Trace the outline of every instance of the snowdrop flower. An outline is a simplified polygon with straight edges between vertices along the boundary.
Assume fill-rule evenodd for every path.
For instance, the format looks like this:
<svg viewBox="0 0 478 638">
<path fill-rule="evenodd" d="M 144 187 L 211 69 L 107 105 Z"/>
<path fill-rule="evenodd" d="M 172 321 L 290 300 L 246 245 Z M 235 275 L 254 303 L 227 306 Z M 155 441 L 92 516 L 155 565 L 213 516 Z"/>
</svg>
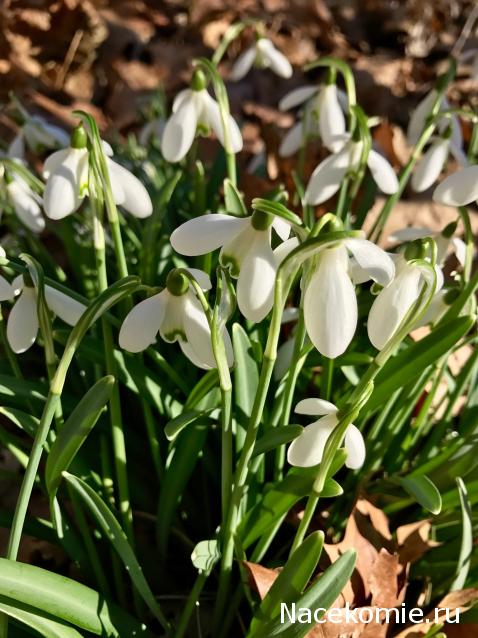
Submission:
<svg viewBox="0 0 478 638">
<path fill-rule="evenodd" d="M 308 398 L 299 402 L 295 409 L 295 413 L 322 417 L 305 427 L 302 433 L 290 444 L 287 454 L 287 459 L 290 464 L 297 467 L 313 467 L 321 462 L 326 443 L 328 438 L 338 424 L 337 407 L 328 401 L 312 398 Z M 351 424 L 346 429 L 344 440 L 344 446 L 347 453 L 346 466 L 350 469 L 359 469 L 365 461 L 366 450 L 362 434 L 355 425 Z"/>
<path fill-rule="evenodd" d="M 275 229 L 281 239 L 286 240 L 290 233 L 290 225 L 282 219 L 256 210 L 252 216 L 240 218 L 222 214 L 209 214 L 189 220 L 176 229 L 172 234 L 170 240 L 175 251 L 186 256 L 196 256 L 208 253 L 221 247 L 220 260 L 221 264 L 230 267 L 231 275 L 238 279 L 237 290 L 237 304 L 242 313 L 249 321 L 260 322 L 272 309 L 274 287 L 277 268 L 284 253 L 281 245 L 274 252 L 271 247 L 271 228 Z M 294 239 L 284 243 L 291 249 L 296 245 Z"/>
<path fill-rule="evenodd" d="M 464 267 L 466 252 L 466 245 L 462 239 L 454 236 L 457 226 L 456 222 L 452 222 L 441 231 L 434 231 L 426 227 L 408 227 L 397 231 L 389 237 L 389 240 L 395 242 L 408 242 L 427 237 L 431 237 L 435 241 L 437 249 L 437 263 L 442 267 L 450 251 L 454 252 L 460 265 Z"/>
<path fill-rule="evenodd" d="M 35 153 L 39 153 L 44 149 L 53 149 L 63 147 L 69 143 L 69 135 L 61 128 L 48 122 L 40 116 L 32 116 L 22 110 L 22 114 L 27 118 L 20 131 L 15 137 L 9 146 L 8 151 L 8 156 L 20 159 L 24 159 L 25 155 L 25 144 Z"/>
<path fill-rule="evenodd" d="M 15 173 L 11 174 L 5 171 L 3 176 L 7 195 L 10 201 L 15 213 L 21 222 L 34 233 L 39 233 L 43 231 L 45 227 L 45 221 L 41 213 L 42 198 L 34 191 L 30 187 L 26 181 L 19 175 Z"/>
<path fill-rule="evenodd" d="M 364 142 L 349 139 L 338 152 L 333 153 L 319 164 L 311 175 L 305 194 L 305 199 L 308 204 L 317 205 L 326 201 L 338 192 L 343 181 L 347 174 L 358 169 Z M 367 164 L 377 185 L 383 193 L 392 194 L 398 190 L 398 180 L 389 162 L 372 148 L 368 153 Z"/>
<path fill-rule="evenodd" d="M 329 358 L 335 358 L 343 353 L 350 343 L 356 330 L 358 311 L 354 283 L 362 283 L 371 279 L 383 286 L 388 286 L 394 277 L 395 269 L 392 259 L 380 248 L 368 240 L 361 238 L 349 238 L 337 242 L 333 242 L 320 250 L 317 257 L 317 265 L 306 283 L 304 299 L 304 317 L 306 330 L 312 342 L 319 352 Z M 353 257 L 349 257 L 349 250 Z"/>
<path fill-rule="evenodd" d="M 163 132 L 166 124 L 166 120 L 162 117 L 158 117 L 144 124 L 139 133 L 138 138 L 139 143 L 143 146 L 147 146 L 152 139 L 156 139 L 161 144 Z"/>
<path fill-rule="evenodd" d="M 225 131 L 222 121 L 219 104 L 209 94 L 206 87 L 206 79 L 201 70 L 195 70 L 191 84 L 191 88 L 181 91 L 175 98 L 172 109 L 173 113 L 166 123 L 162 136 L 161 148 L 164 158 L 170 162 L 177 162 L 184 158 L 191 147 L 197 132 L 208 134 L 211 128 L 214 132 L 222 145 L 226 147 Z M 227 132 L 229 152 L 238 153 L 242 148 L 243 143 L 241 133 L 234 119 L 229 114 Z"/>
<path fill-rule="evenodd" d="M 426 190 L 436 182 L 446 163 L 450 152 L 454 155 L 458 162 L 464 166 L 467 166 L 467 159 L 462 147 L 455 147 L 451 135 L 451 126 L 447 130 L 442 136 L 435 139 L 431 144 L 428 149 L 418 162 L 416 167 L 412 176 L 411 185 L 416 192 L 422 192 Z"/>
<path fill-rule="evenodd" d="M 478 165 L 473 165 L 456 172 L 445 179 L 435 190 L 433 194 L 433 200 L 438 203 L 454 207 L 467 205 L 478 200 Z"/>
<path fill-rule="evenodd" d="M 36 290 L 28 276 L 19 275 L 10 285 L 7 280 L 0 276 L 0 301 L 11 300 L 16 296 L 18 297 L 8 317 L 7 326 L 7 338 L 11 348 L 17 354 L 22 353 L 29 349 L 35 342 L 39 326 L 37 310 L 37 297 Z M 46 304 L 52 312 L 70 326 L 74 326 L 85 310 L 86 306 L 51 286 L 45 284 L 44 291 Z"/>
<path fill-rule="evenodd" d="M 84 197 L 88 194 L 88 160 L 87 135 L 83 126 L 79 125 L 74 130 L 72 134 L 69 147 L 54 153 L 48 157 L 44 164 L 43 175 L 47 181 L 44 194 L 44 207 L 46 215 L 51 219 L 58 220 L 74 213 L 80 206 Z M 125 168 L 111 159 L 112 150 L 109 145 L 103 142 L 114 201 L 135 217 L 144 218 L 152 215 L 152 202 L 146 189 L 137 177 Z"/>
<path fill-rule="evenodd" d="M 430 274 L 427 268 L 413 261 L 409 262 L 404 255 L 400 254 L 396 258 L 395 263 L 396 275 L 392 282 L 379 293 L 373 303 L 369 313 L 367 326 L 369 339 L 374 346 L 379 350 L 383 349 L 396 332 L 409 310 L 417 300 L 425 283 L 429 281 Z M 442 289 L 443 283 L 443 274 L 439 267 L 435 267 L 437 279 L 435 293 Z"/>
<path fill-rule="evenodd" d="M 426 125 L 428 119 L 432 111 L 433 106 L 438 97 L 438 93 L 436 89 L 432 89 L 419 103 L 412 112 L 407 130 L 407 141 L 410 146 L 414 146 L 418 140 Z M 438 129 L 441 133 L 451 125 L 451 142 L 454 148 L 459 149 L 463 148 L 463 138 L 460 123 L 458 117 L 453 116 L 449 119 L 445 117 L 438 122 Z M 449 109 L 450 105 L 446 97 L 442 96 L 439 109 L 441 111 Z"/>
<path fill-rule="evenodd" d="M 183 353 L 198 367 L 208 369 L 216 367 L 211 340 L 211 332 L 205 313 L 188 279 L 175 268 L 168 274 L 165 290 L 141 302 L 132 309 L 124 320 L 120 330 L 119 343 L 122 348 L 130 352 L 139 352 L 156 342 L 158 331 L 162 339 L 171 343 L 178 341 Z M 211 286 L 210 278 L 203 271 L 192 268 L 188 270 L 195 278 L 203 290 L 209 290 Z M 230 336 L 224 327 L 223 335 L 228 364 L 233 365 L 233 354 Z"/>
<path fill-rule="evenodd" d="M 269 39 L 263 37 L 259 37 L 252 46 L 239 56 L 232 68 L 230 76 L 231 80 L 237 81 L 243 78 L 254 65 L 260 68 L 268 68 L 281 77 L 286 78 L 291 78 L 293 71 L 292 66 L 285 56 L 279 51 Z"/>
<path fill-rule="evenodd" d="M 305 103 L 304 109 L 301 120 L 294 125 L 285 136 L 279 149 L 279 154 L 284 157 L 289 157 L 299 150 L 306 138 L 310 136 L 319 135 L 327 148 L 333 152 L 340 150 L 344 143 L 343 138 L 345 131 L 345 120 L 344 113 L 347 109 L 347 95 L 339 90 L 334 82 L 323 86 L 304 86 L 290 92 L 279 102 L 279 110 L 288 110 Z"/>
</svg>

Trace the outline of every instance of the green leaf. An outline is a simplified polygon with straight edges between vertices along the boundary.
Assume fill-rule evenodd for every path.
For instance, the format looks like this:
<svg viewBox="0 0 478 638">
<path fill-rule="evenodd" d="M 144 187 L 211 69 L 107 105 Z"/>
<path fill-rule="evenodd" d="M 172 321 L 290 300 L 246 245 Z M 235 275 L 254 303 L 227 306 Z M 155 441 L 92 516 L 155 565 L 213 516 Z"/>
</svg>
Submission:
<svg viewBox="0 0 478 638">
<path fill-rule="evenodd" d="M 256 635 L 260 637 L 267 635 L 264 631 L 264 624 L 274 619 L 279 613 L 282 603 L 289 605 L 300 597 L 316 568 L 323 548 L 324 536 L 323 532 L 317 531 L 308 536 L 289 558 L 263 600 L 255 617 L 252 622 L 250 630 L 250 636 Z"/>
<path fill-rule="evenodd" d="M 456 480 L 459 492 L 462 515 L 462 538 L 456 573 L 455 577 L 450 587 L 450 591 L 457 591 L 463 589 L 470 569 L 473 552 L 474 541 L 473 536 L 473 523 L 471 506 L 468 497 L 466 487 L 462 479 L 459 476 Z"/>
<path fill-rule="evenodd" d="M 18 379 L 5 375 L 0 375 L 0 397 L 4 405 L 5 402 L 20 403 L 23 407 L 25 404 L 25 400 L 33 400 L 43 403 L 46 401 L 46 397 L 48 393 L 48 386 L 44 383 L 22 379 Z"/>
<path fill-rule="evenodd" d="M 229 178 L 225 178 L 223 183 L 224 187 L 224 193 L 225 207 L 227 212 L 240 217 L 247 216 L 248 212 L 243 200 L 243 197 L 236 187 Z"/>
<path fill-rule="evenodd" d="M 54 499 L 62 478 L 62 472 L 68 469 L 72 461 L 93 428 L 111 395 L 115 381 L 114 376 L 108 375 L 97 381 L 82 398 L 59 432 L 58 436 L 53 444 L 47 459 L 45 471 L 45 480 L 50 499 Z"/>
<path fill-rule="evenodd" d="M 0 612 L 7 615 L 37 632 L 44 638 L 83 638 L 77 630 L 70 626 L 39 614 L 33 609 L 27 606 L 13 605 L 7 603 L 8 599 L 0 598 Z"/>
<path fill-rule="evenodd" d="M 265 453 L 291 441 L 298 437 L 303 431 L 303 427 L 299 425 L 290 425 L 286 426 L 280 426 L 269 429 L 261 438 L 257 440 L 254 447 L 253 456 L 256 456 Z"/>
<path fill-rule="evenodd" d="M 424 508 L 436 515 L 440 513 L 442 505 L 442 501 L 440 493 L 432 481 L 426 475 L 410 475 L 407 477 L 399 477 L 397 481 L 407 493 L 411 496 Z"/>
<path fill-rule="evenodd" d="M 292 468 L 282 480 L 276 483 L 267 491 L 263 495 L 262 499 L 246 513 L 238 529 L 238 534 L 244 548 L 246 549 L 269 529 L 283 516 L 302 498 L 310 494 L 317 476 L 317 467 L 311 468 Z M 328 477 L 324 485 L 322 496 L 327 497 L 340 495 L 344 490 L 331 478 L 345 462 L 346 454 L 343 450 L 339 450 L 336 455 Z"/>
<path fill-rule="evenodd" d="M 195 547 L 191 555 L 191 559 L 194 566 L 202 573 L 208 576 L 212 571 L 215 565 L 219 560 L 221 555 L 219 548 L 219 543 L 217 539 L 213 539 L 209 540 L 205 540 L 198 543 Z"/>
<path fill-rule="evenodd" d="M 150 610 L 165 629 L 169 630 L 169 624 L 153 594 L 145 578 L 142 570 L 123 530 L 114 515 L 98 494 L 85 482 L 65 471 L 63 475 L 65 479 L 82 500 L 102 529 L 125 565 L 127 571 L 137 590 Z"/>
<path fill-rule="evenodd" d="M 166 438 L 170 441 L 174 440 L 184 428 L 193 423 L 202 417 L 205 417 L 212 412 L 216 408 L 212 408 L 204 411 L 192 410 L 187 410 L 167 423 L 164 430 Z"/>
<path fill-rule="evenodd" d="M 0 414 L 2 414 L 30 436 L 34 439 L 39 423 L 39 419 L 21 410 L 10 407 L 0 406 Z"/>
<path fill-rule="evenodd" d="M 253 356 L 253 348 L 248 335 L 239 323 L 234 323 L 232 327 L 232 338 L 235 364 L 233 372 L 234 378 L 233 388 L 235 395 L 236 412 L 235 417 L 237 419 L 236 450 L 240 450 L 244 442 L 247 424 L 249 418 L 251 414 L 255 396 L 257 391 L 259 380 L 259 374 L 256 361 Z"/>
<path fill-rule="evenodd" d="M 319 608 L 327 610 L 337 598 L 351 577 L 356 562 L 356 551 L 349 550 L 327 569 L 323 575 L 301 596 L 295 602 L 297 608 L 305 608 L 313 611 Z M 281 624 L 281 616 L 264 625 L 262 636 L 269 638 L 277 636 L 281 638 L 303 638 L 316 624 L 312 614 L 311 622 L 295 623 L 285 614 L 285 622 Z M 321 612 L 319 618 L 323 616 L 325 612 Z"/>
<path fill-rule="evenodd" d="M 408 384 L 421 374 L 428 366 L 432 365 L 450 350 L 470 329 L 475 321 L 469 316 L 455 319 L 436 329 L 419 341 L 403 349 L 394 357 L 388 360 L 375 379 L 374 384 L 374 391 L 363 410 L 373 410 L 379 407 L 398 389 Z"/>
<path fill-rule="evenodd" d="M 41 614 L 48 614 L 53 618 L 65 621 L 93 634 L 102 636 L 106 635 L 118 638 L 134 638 L 151 635 L 140 622 L 132 618 L 121 609 L 106 600 L 95 591 L 75 581 L 32 565 L 0 558 L 0 596 L 8 598 L 11 605 L 18 603 L 26 605 Z"/>
</svg>

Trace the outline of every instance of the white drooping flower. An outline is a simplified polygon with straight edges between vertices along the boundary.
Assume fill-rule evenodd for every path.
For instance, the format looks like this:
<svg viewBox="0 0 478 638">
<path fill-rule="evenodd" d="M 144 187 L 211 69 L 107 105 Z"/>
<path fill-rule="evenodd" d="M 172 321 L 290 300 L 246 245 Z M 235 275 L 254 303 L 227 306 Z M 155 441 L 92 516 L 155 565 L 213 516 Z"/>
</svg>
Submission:
<svg viewBox="0 0 478 638">
<path fill-rule="evenodd" d="M 232 68 L 230 76 L 230 80 L 237 81 L 243 78 L 254 65 L 260 68 L 268 68 L 281 77 L 286 78 L 291 78 L 293 71 L 292 66 L 288 60 L 274 45 L 269 39 L 261 37 L 256 40 L 254 44 L 239 56 Z"/>
<path fill-rule="evenodd" d="M 306 139 L 315 135 L 319 135 L 327 149 L 333 152 L 340 150 L 344 142 L 343 138 L 346 130 L 344 112 L 347 108 L 347 96 L 333 83 L 321 86 L 304 86 L 292 91 L 282 98 L 279 104 L 279 110 L 289 110 L 304 103 L 301 119 L 287 132 L 279 148 L 279 154 L 283 157 L 289 157 L 298 151 Z"/>
<path fill-rule="evenodd" d="M 350 343 L 356 331 L 358 312 L 354 285 L 371 279 L 383 286 L 388 286 L 393 279 L 395 271 L 393 260 L 380 248 L 368 240 L 361 238 L 348 238 L 325 246 L 318 253 L 316 267 L 306 282 L 304 301 L 304 317 L 306 330 L 313 344 L 321 354 L 329 358 L 335 358 L 343 353 Z M 349 257 L 349 250 L 353 257 Z"/>
<path fill-rule="evenodd" d="M 297 467 L 313 467 L 321 462 L 326 443 L 330 435 L 338 424 L 337 407 L 333 404 L 322 399 L 308 398 L 299 402 L 295 408 L 295 413 L 322 417 L 306 426 L 303 431 L 289 446 L 287 453 L 287 459 L 290 464 Z M 346 429 L 344 440 L 344 445 L 347 455 L 345 464 L 350 469 L 359 469 L 365 461 L 366 450 L 362 434 L 355 425 L 351 424 Z"/>
<path fill-rule="evenodd" d="M 86 133 L 81 125 L 73 131 L 69 147 L 54 153 L 48 157 L 44 164 L 43 175 L 47 181 L 43 198 L 45 214 L 51 219 L 58 220 L 74 213 L 80 206 L 84 198 L 88 193 L 88 154 Z M 135 217 L 144 218 L 151 215 L 153 209 L 151 199 L 146 189 L 139 179 L 125 168 L 111 159 L 113 153 L 111 147 L 103 141 L 103 148 L 106 158 L 114 201 Z"/>
<path fill-rule="evenodd" d="M 22 353 L 29 349 L 35 342 L 39 326 L 37 307 L 37 295 L 35 287 L 25 283 L 24 277 L 20 275 L 10 284 L 7 280 L 0 276 L 0 301 L 12 300 L 16 295 L 18 298 L 8 316 L 6 335 L 11 349 L 17 354 Z M 45 302 L 50 311 L 71 326 L 75 325 L 85 310 L 86 306 L 62 292 L 46 284 L 44 288 Z"/>
<path fill-rule="evenodd" d="M 305 199 L 308 204 L 317 205 L 326 201 L 338 192 L 347 173 L 358 169 L 364 142 L 349 139 L 338 152 L 333 153 L 319 164 L 311 175 L 305 194 Z M 386 194 L 394 194 L 398 189 L 398 180 L 392 167 L 386 159 L 376 151 L 372 149 L 368 153 L 367 165 L 379 189 Z"/>
<path fill-rule="evenodd" d="M 388 286 L 382 289 L 375 299 L 370 310 L 367 323 L 368 335 L 371 342 L 378 350 L 383 349 L 397 331 L 412 306 L 418 299 L 424 285 L 430 282 L 430 273 L 428 268 L 414 261 L 408 262 L 404 255 L 398 254 L 395 261 L 396 276 Z M 443 287 L 443 275 L 441 269 L 435 266 L 436 280 L 435 294 Z"/>
<path fill-rule="evenodd" d="M 452 154 L 461 165 L 467 166 L 467 159 L 462 147 L 456 147 L 451 137 L 451 128 L 446 135 L 434 139 L 427 150 L 417 164 L 412 175 L 411 184 L 412 188 L 417 192 L 422 192 L 426 190 L 436 182 L 440 175 L 445 165 L 450 153 Z"/>
<path fill-rule="evenodd" d="M 24 179 L 18 174 L 14 172 L 12 174 L 5 172 L 3 178 L 7 195 L 16 215 L 22 223 L 34 233 L 39 233 L 43 231 L 45 227 L 45 221 L 41 212 L 42 199 L 40 195 L 34 191 Z"/>
<path fill-rule="evenodd" d="M 473 165 L 462 169 L 451 175 L 441 182 L 435 190 L 433 194 L 433 200 L 441 204 L 454 207 L 467 205 L 478 200 L 478 165 Z"/>
<path fill-rule="evenodd" d="M 160 145 L 162 141 L 162 137 L 166 123 L 165 119 L 161 117 L 157 117 L 144 124 L 139 133 L 138 138 L 139 143 L 143 146 L 147 146 L 152 139 L 156 139 Z"/>
<path fill-rule="evenodd" d="M 21 111 L 26 118 L 25 122 L 9 146 L 8 151 L 8 156 L 20 159 L 24 159 L 25 155 L 25 144 L 35 153 L 38 153 L 45 148 L 49 150 L 63 147 L 69 143 L 69 135 L 61 128 L 48 122 L 40 116 L 32 116 L 25 111 Z"/>
<path fill-rule="evenodd" d="M 209 214 L 189 220 L 176 229 L 172 234 L 170 240 L 175 251 L 186 256 L 196 256 L 208 253 L 221 247 L 220 260 L 221 264 L 230 267 L 231 275 L 238 279 L 237 288 L 237 304 L 242 313 L 249 321 L 260 322 L 268 314 L 272 307 L 276 272 L 280 259 L 284 257 L 283 244 L 273 251 L 271 247 L 271 231 L 273 227 L 283 241 L 290 235 L 290 225 L 280 218 L 256 211 L 252 216 L 240 218 L 222 214 Z M 291 248 L 296 245 L 294 239 L 286 242 Z"/>
<path fill-rule="evenodd" d="M 211 338 L 211 332 L 205 312 L 187 278 L 176 270 L 169 272 L 165 289 L 136 305 L 128 314 L 124 320 L 120 330 L 119 343 L 122 348 L 130 352 L 140 352 L 155 343 L 158 332 L 164 341 L 172 343 L 178 341 L 182 351 L 196 366 L 205 369 L 216 367 Z M 203 290 L 208 290 L 212 287 L 208 275 L 199 269 L 188 269 Z M 230 337 L 225 327 L 222 334 L 229 366 L 233 365 L 233 351 Z"/>
<path fill-rule="evenodd" d="M 426 125 L 434 104 L 438 97 L 438 93 L 436 89 L 432 89 L 419 103 L 412 112 L 407 129 L 407 141 L 410 146 L 414 146 L 418 140 Z M 441 133 L 451 125 L 451 142 L 454 148 L 459 149 L 463 148 L 463 138 L 460 123 L 457 115 L 450 118 L 444 117 L 439 120 L 437 128 Z M 440 111 L 448 110 L 450 105 L 446 97 L 442 96 L 440 100 Z"/>
<path fill-rule="evenodd" d="M 434 239 L 437 249 L 437 263 L 442 267 L 448 255 L 452 250 L 455 254 L 457 259 L 461 266 L 464 266 L 466 254 L 466 245 L 462 239 L 453 235 L 456 229 L 456 223 L 452 223 L 441 231 L 435 231 L 426 227 L 408 227 L 394 232 L 388 239 L 393 242 L 408 242 L 427 237 Z"/>
<path fill-rule="evenodd" d="M 193 76 L 191 87 L 180 92 L 175 98 L 172 109 L 172 114 L 165 125 L 162 135 L 161 147 L 164 158 L 170 162 L 177 162 L 184 158 L 191 147 L 197 133 L 209 134 L 211 128 L 222 145 L 228 152 L 237 153 L 241 151 L 243 143 L 239 128 L 232 116 L 228 116 L 226 132 L 223 124 L 219 104 L 207 91 L 204 74 L 200 71 L 196 71 Z"/>
</svg>

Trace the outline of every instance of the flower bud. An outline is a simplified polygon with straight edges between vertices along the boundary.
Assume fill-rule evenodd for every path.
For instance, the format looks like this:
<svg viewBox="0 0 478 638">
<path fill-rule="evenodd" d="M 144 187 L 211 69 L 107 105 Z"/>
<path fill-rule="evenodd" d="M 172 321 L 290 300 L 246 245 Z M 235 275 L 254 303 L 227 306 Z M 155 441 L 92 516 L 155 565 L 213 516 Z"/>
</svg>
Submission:
<svg viewBox="0 0 478 638">
<path fill-rule="evenodd" d="M 81 149 L 86 148 L 88 139 L 87 134 L 83 125 L 80 124 L 74 128 L 71 134 L 70 141 L 70 148 Z"/>
<path fill-rule="evenodd" d="M 169 273 L 166 280 L 166 286 L 168 290 L 172 295 L 176 296 L 180 296 L 184 295 L 187 291 L 189 287 L 189 281 L 187 277 L 177 269 L 172 269 Z"/>
</svg>

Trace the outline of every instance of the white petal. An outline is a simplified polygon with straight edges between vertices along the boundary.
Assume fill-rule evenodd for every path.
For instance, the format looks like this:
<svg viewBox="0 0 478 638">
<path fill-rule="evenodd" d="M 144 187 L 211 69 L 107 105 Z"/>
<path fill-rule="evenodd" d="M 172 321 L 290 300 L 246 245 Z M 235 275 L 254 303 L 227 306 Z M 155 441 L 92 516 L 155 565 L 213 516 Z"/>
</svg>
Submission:
<svg viewBox="0 0 478 638">
<path fill-rule="evenodd" d="M 182 90 L 178 93 L 174 99 L 172 106 L 172 113 L 176 113 L 183 103 L 190 100 L 194 102 L 194 93 L 191 89 L 187 88 Z"/>
<path fill-rule="evenodd" d="M 122 205 L 129 213 L 138 218 L 144 218 L 150 216 L 153 210 L 152 201 L 146 188 L 136 176 L 119 164 L 108 159 L 108 166 L 110 174 L 114 173 L 117 179 L 121 182 L 124 194 L 123 200 L 117 203 Z"/>
<path fill-rule="evenodd" d="M 7 187 L 8 192 L 13 204 L 16 214 L 22 223 L 33 232 L 38 233 L 42 232 L 45 227 L 45 221 L 41 213 L 41 209 L 39 204 L 35 197 L 21 186 L 18 182 L 12 181 Z"/>
<path fill-rule="evenodd" d="M 260 38 L 256 45 L 263 57 L 264 61 L 269 68 L 282 78 L 289 78 L 292 76 L 293 70 L 291 65 L 287 58 L 277 49 L 275 47 L 271 41 L 266 38 Z"/>
<path fill-rule="evenodd" d="M 466 245 L 464 241 L 460 238 L 453 238 L 451 240 L 456 257 L 462 268 L 465 264 L 466 258 Z"/>
<path fill-rule="evenodd" d="M 347 453 L 346 466 L 350 469 L 359 469 L 365 461 L 366 451 L 364 440 L 362 434 L 354 424 L 350 424 L 346 431 L 344 440 L 345 448 Z"/>
<path fill-rule="evenodd" d="M 47 180 L 51 173 L 55 172 L 58 167 L 62 164 L 68 155 L 70 150 L 69 147 L 64 149 L 57 151 L 52 154 L 45 160 L 42 173 L 44 178 Z"/>
<path fill-rule="evenodd" d="M 407 131 L 407 140 L 410 146 L 413 146 L 418 140 L 425 126 L 426 119 L 431 113 L 434 101 L 436 100 L 437 94 L 435 89 L 434 89 L 422 99 L 413 111 L 409 123 Z"/>
<path fill-rule="evenodd" d="M 421 286 L 421 271 L 414 266 L 406 265 L 389 286 L 380 292 L 374 301 L 370 310 L 367 326 L 370 341 L 379 350 L 383 348 L 396 331 L 407 312 L 418 297 Z"/>
<path fill-rule="evenodd" d="M 318 92 L 320 87 L 311 85 L 297 88 L 291 91 L 284 96 L 280 101 L 278 106 L 281 111 L 285 111 L 294 108 L 299 105 L 310 99 L 314 95 Z"/>
<path fill-rule="evenodd" d="M 367 161 L 368 166 L 377 185 L 382 192 L 386 194 L 392 194 L 396 192 L 399 186 L 397 177 L 390 163 L 381 155 L 372 149 L 369 153 Z"/>
<path fill-rule="evenodd" d="M 57 166 L 48 178 L 44 193 L 44 209 L 47 216 L 51 219 L 57 220 L 65 217 L 76 211 L 80 205 L 84 194 L 84 190 L 87 185 L 84 181 L 88 158 L 86 149 L 69 149 L 68 153 L 61 164 Z"/>
<path fill-rule="evenodd" d="M 213 352 L 211 338 L 211 333 L 207 319 L 203 309 L 200 303 L 191 291 L 184 295 L 185 299 L 184 308 L 184 327 L 187 341 L 194 353 L 197 360 L 201 362 L 203 366 L 211 367 L 216 367 L 216 363 Z"/>
<path fill-rule="evenodd" d="M 170 238 L 171 244 L 175 251 L 183 255 L 190 256 L 195 256 L 205 254 L 217 249 L 225 243 L 229 241 L 243 230 L 250 226 L 250 218 L 238 218 L 222 214 L 208 214 L 189 220 L 174 230 Z"/>
<path fill-rule="evenodd" d="M 177 296 L 173 295 L 166 289 L 161 292 L 161 300 L 164 304 L 165 308 L 160 327 L 160 334 L 163 339 L 168 342 L 174 342 L 180 339 L 186 340 L 186 335 L 184 323 L 185 319 L 185 307 L 187 299 L 187 294 Z"/>
<path fill-rule="evenodd" d="M 44 289 L 46 302 L 50 310 L 59 317 L 66 323 L 72 326 L 76 325 L 86 308 L 85 305 L 60 291 L 46 284 Z"/>
<path fill-rule="evenodd" d="M 450 142 L 441 138 L 434 141 L 418 163 L 413 173 L 411 183 L 413 189 L 417 192 L 422 192 L 429 188 L 438 178 L 444 166 L 448 156 L 450 147 Z"/>
<path fill-rule="evenodd" d="M 195 279 L 203 291 L 210 290 L 212 286 L 210 278 L 205 272 L 199 269 L 187 267 L 186 269 Z"/>
<path fill-rule="evenodd" d="M 181 349 L 185 356 L 195 365 L 201 369 L 209 370 L 213 367 L 206 364 L 199 359 L 196 354 L 190 343 L 179 338 L 178 342 Z"/>
<path fill-rule="evenodd" d="M 315 416 L 321 416 L 336 413 L 338 408 L 332 403 L 323 399 L 313 398 L 308 398 L 300 401 L 295 407 L 294 413 Z"/>
<path fill-rule="evenodd" d="M 306 287 L 304 302 L 304 315 L 307 332 L 311 340 L 320 353 L 330 358 L 335 358 L 344 352 L 352 339 L 356 329 L 357 321 L 357 304 L 354 287 L 347 272 L 348 261 L 345 246 L 322 250 L 319 257 L 319 266 Z"/>
<path fill-rule="evenodd" d="M 450 145 L 450 151 L 452 155 L 461 166 L 465 167 L 469 165 L 467 156 L 464 151 L 462 146 L 456 146 L 451 140 Z"/>
<path fill-rule="evenodd" d="M 435 233 L 430 228 L 422 227 L 407 227 L 394 232 L 394 233 L 388 237 L 388 241 L 401 243 L 432 236 Z"/>
<path fill-rule="evenodd" d="M 10 346 L 14 352 L 18 354 L 24 352 L 29 349 L 34 342 L 36 338 L 38 330 L 37 305 L 37 301 L 35 292 L 33 288 L 24 288 L 20 296 L 14 305 L 9 315 L 7 325 L 7 336 Z"/>
<path fill-rule="evenodd" d="M 369 273 L 369 277 L 383 286 L 387 286 L 391 282 L 395 275 L 395 264 L 385 251 L 368 240 L 359 238 L 353 238 L 344 241 L 347 247 L 352 253 L 355 259 L 361 268 Z"/>
<path fill-rule="evenodd" d="M 337 88 L 335 84 L 331 84 L 323 87 L 318 97 L 319 107 L 319 126 L 320 134 L 325 146 L 335 151 L 337 136 L 342 136 L 345 132 L 345 118 L 337 97 Z"/>
<path fill-rule="evenodd" d="M 296 153 L 301 147 L 303 142 L 303 123 L 304 122 L 300 121 L 292 126 L 283 138 L 279 148 L 279 155 L 282 157 L 289 157 Z"/>
<path fill-rule="evenodd" d="M 447 177 L 435 190 L 433 194 L 434 201 L 449 206 L 464 206 L 478 200 L 478 165 L 474 165 L 463 169 Z"/>
<path fill-rule="evenodd" d="M 231 70 L 230 77 L 231 81 L 238 81 L 242 79 L 249 71 L 253 65 L 256 58 L 256 47 L 252 46 L 245 51 L 238 57 Z"/>
<path fill-rule="evenodd" d="M 297 467 L 311 467 L 320 463 L 322 459 L 323 453 L 327 440 L 337 424 L 337 418 L 335 414 L 330 414 L 323 417 L 317 421 L 305 427 L 303 431 L 290 445 L 287 452 L 287 459 L 290 464 Z"/>
<path fill-rule="evenodd" d="M 286 307 L 283 312 L 281 320 L 281 324 L 286 324 L 292 322 L 297 321 L 299 317 L 299 309 L 295 307 Z"/>
<path fill-rule="evenodd" d="M 287 240 L 282 243 L 277 247 L 273 251 L 277 266 L 296 248 L 300 245 L 297 237 L 292 238 Z"/>
<path fill-rule="evenodd" d="M 0 275 L 0 301 L 6 301 L 14 299 L 15 292 L 13 287 L 11 283 L 7 281 L 4 277 Z"/>
<path fill-rule="evenodd" d="M 187 154 L 195 138 L 198 119 L 198 114 L 196 101 L 191 98 L 184 101 L 178 109 L 168 120 L 164 129 L 161 145 L 162 154 L 167 161 L 172 162 L 178 162 Z"/>
<path fill-rule="evenodd" d="M 139 352 L 144 350 L 149 346 L 155 343 L 157 334 L 164 317 L 166 307 L 165 298 L 162 292 L 137 304 L 127 315 L 122 324 L 119 335 L 119 343 L 120 347 L 130 352 Z"/>
<path fill-rule="evenodd" d="M 242 136 L 239 128 L 233 117 L 229 115 L 227 123 L 229 149 L 226 148 L 225 139 L 224 128 L 218 103 L 204 89 L 202 97 L 204 101 L 204 114 L 208 124 L 212 129 L 223 147 L 233 153 L 237 153 L 241 151 L 243 146 Z"/>
<path fill-rule="evenodd" d="M 308 204 L 315 205 L 321 204 L 332 197 L 339 189 L 346 174 L 351 167 L 350 156 L 350 152 L 348 148 L 344 148 L 339 152 L 332 155 L 321 162 L 315 169 L 310 178 L 305 195 L 305 199 Z"/>
<path fill-rule="evenodd" d="M 274 287 L 276 275 L 276 260 L 270 245 L 270 230 L 264 231 L 255 231 L 255 237 L 249 251 L 243 260 L 240 270 L 237 286 L 237 298 L 238 306 L 242 314 L 249 320 L 256 323 L 262 321 L 272 308 L 274 296 Z"/>
<path fill-rule="evenodd" d="M 433 324 L 437 322 L 449 308 L 444 299 L 448 291 L 446 290 L 438 290 L 433 297 L 426 311 L 422 317 L 417 323 L 415 327 L 425 326 L 431 323 Z"/>
<path fill-rule="evenodd" d="M 291 231 L 290 223 L 281 217 L 275 216 L 273 221 L 272 226 L 282 240 L 285 241 L 288 239 Z"/>
</svg>

